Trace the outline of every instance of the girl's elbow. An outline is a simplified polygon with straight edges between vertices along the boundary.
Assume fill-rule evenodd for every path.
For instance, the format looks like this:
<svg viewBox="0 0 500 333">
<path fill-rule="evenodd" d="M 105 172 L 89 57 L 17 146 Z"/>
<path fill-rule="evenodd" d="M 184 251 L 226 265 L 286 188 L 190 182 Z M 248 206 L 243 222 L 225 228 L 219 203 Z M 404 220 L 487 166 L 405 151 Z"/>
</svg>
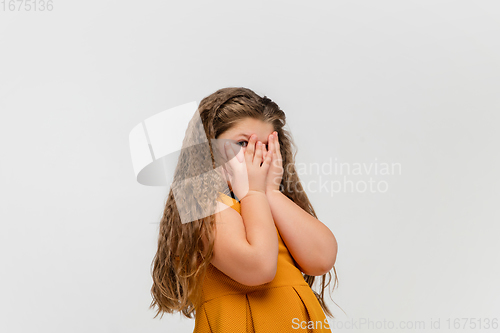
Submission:
<svg viewBox="0 0 500 333">
<path fill-rule="evenodd" d="M 271 282 L 275 278 L 277 271 L 278 258 L 279 250 L 278 246 L 276 246 L 275 250 L 270 252 L 265 255 L 260 257 L 260 270 L 259 268 L 261 279 L 262 284 Z"/>
<path fill-rule="evenodd" d="M 253 261 L 253 263 L 246 266 L 245 272 L 239 272 L 243 273 L 241 277 L 239 282 L 245 285 L 250 286 L 256 286 L 268 283 L 274 279 L 277 272 L 277 255 L 275 256 L 257 256 L 258 259 Z"/>
<path fill-rule="evenodd" d="M 324 265 L 322 271 L 323 269 L 324 274 L 328 273 L 334 266 L 336 261 L 336 255 L 335 255 L 332 260 L 329 261 Z"/>
<path fill-rule="evenodd" d="M 334 235 L 333 237 L 333 245 L 332 247 L 330 259 L 328 263 L 327 262 L 327 267 L 329 267 L 329 270 L 332 269 L 335 264 L 337 256 L 338 250 L 338 244 L 336 239 Z"/>
<path fill-rule="evenodd" d="M 271 282 L 275 277 L 277 272 L 277 257 L 276 260 L 265 260 L 261 261 L 260 270 L 259 268 L 258 273 L 255 279 L 257 283 L 256 285 L 259 285 Z"/>
<path fill-rule="evenodd" d="M 321 266 L 320 264 L 320 272 L 323 273 L 319 275 L 322 275 L 328 273 L 334 266 L 336 262 L 337 254 L 337 243 L 335 242 L 334 250 L 330 251 L 330 255 L 324 257 L 324 261 L 323 262 Z"/>
<path fill-rule="evenodd" d="M 270 265 L 266 265 L 269 267 L 262 267 L 258 270 L 254 270 L 251 274 L 246 275 L 244 279 L 240 279 L 238 282 L 248 286 L 257 286 L 271 282 L 274 278 L 276 274 L 277 270 L 277 264 L 273 267 Z"/>
<path fill-rule="evenodd" d="M 309 270 L 309 271 L 305 273 L 312 276 L 321 276 L 328 273 L 334 266 L 335 262 L 335 260 L 331 261 L 326 261 L 321 264 L 316 266 L 316 267 Z"/>
<path fill-rule="evenodd" d="M 265 269 L 263 271 L 263 275 L 262 273 L 263 278 L 263 282 L 262 284 L 271 282 L 275 278 L 277 270 L 277 262 L 276 265 L 271 265 Z"/>
</svg>

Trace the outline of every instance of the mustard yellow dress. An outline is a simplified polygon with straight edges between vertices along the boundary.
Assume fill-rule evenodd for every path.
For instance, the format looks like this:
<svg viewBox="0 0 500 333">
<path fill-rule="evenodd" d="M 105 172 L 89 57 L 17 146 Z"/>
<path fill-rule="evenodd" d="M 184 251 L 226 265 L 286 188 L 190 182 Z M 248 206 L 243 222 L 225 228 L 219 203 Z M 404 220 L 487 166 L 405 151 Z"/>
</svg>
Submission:
<svg viewBox="0 0 500 333">
<path fill-rule="evenodd" d="M 276 276 L 271 282 L 257 286 L 247 286 L 237 282 L 210 264 L 202 287 L 202 303 L 196 310 L 194 333 L 208 332 L 227 333 L 254 332 L 258 333 L 297 332 L 331 332 L 330 325 L 319 303 L 310 287 L 305 281 L 300 270 L 296 267 L 295 262 L 284 243 L 277 228 L 279 243 L 279 251 Z M 240 203 L 235 199 L 221 192 L 218 200 L 238 211 L 241 215 Z"/>
</svg>

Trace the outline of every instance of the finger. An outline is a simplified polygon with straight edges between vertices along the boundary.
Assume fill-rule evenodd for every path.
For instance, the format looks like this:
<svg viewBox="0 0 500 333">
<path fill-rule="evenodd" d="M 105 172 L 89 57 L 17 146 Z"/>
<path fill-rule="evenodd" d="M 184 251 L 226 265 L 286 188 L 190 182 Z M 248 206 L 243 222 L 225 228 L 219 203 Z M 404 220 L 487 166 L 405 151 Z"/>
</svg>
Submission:
<svg viewBox="0 0 500 333">
<path fill-rule="evenodd" d="M 262 143 L 261 141 L 258 141 L 256 146 L 255 153 L 253 161 L 254 164 L 260 165 L 262 161 L 262 156 L 263 152 Z"/>
<path fill-rule="evenodd" d="M 272 154 L 270 153 L 268 153 L 265 158 L 263 162 L 261 167 L 265 170 L 267 171 L 270 167 L 272 159 Z"/>
<path fill-rule="evenodd" d="M 245 152 L 245 159 L 247 163 L 252 163 L 254 155 L 255 147 L 256 135 L 252 134 L 247 144 L 247 146 Z"/>
<path fill-rule="evenodd" d="M 274 153 L 274 132 L 269 136 L 268 141 L 269 145 L 269 149 L 268 151 L 271 155 L 272 157 Z"/>
<path fill-rule="evenodd" d="M 274 147 L 278 157 L 281 158 L 280 146 L 279 141 L 278 134 L 277 131 L 274 139 Z"/>
</svg>

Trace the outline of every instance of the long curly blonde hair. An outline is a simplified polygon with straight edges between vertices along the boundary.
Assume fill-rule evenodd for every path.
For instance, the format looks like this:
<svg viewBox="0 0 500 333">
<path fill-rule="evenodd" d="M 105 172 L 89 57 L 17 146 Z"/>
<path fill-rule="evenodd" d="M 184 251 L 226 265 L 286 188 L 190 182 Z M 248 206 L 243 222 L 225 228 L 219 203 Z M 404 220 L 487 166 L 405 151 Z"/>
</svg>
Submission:
<svg viewBox="0 0 500 333">
<path fill-rule="evenodd" d="M 221 88 L 200 102 L 197 112 L 188 126 L 180 155 L 159 228 L 158 247 L 151 266 L 153 282 L 151 290 L 152 301 L 149 309 L 157 307 L 155 319 L 159 314 L 181 312 L 186 318 L 192 318 L 201 300 L 201 288 L 207 268 L 213 256 L 215 224 L 214 209 L 216 194 L 227 185 L 219 172 L 212 172 L 218 169 L 211 141 L 243 119 L 250 117 L 272 124 L 278 135 L 284 171 L 280 191 L 308 213 L 316 218 L 316 214 L 301 184 L 295 168 L 295 159 L 297 148 L 290 133 L 284 129 L 286 122 L 286 115 L 275 103 L 265 96 L 261 97 L 248 88 L 238 87 Z M 324 291 L 331 281 L 331 272 L 321 276 L 320 292 L 313 291 L 323 310 L 328 316 L 333 317 L 324 300 Z M 192 222 L 183 223 L 180 215 L 190 213 L 196 213 Z M 312 289 L 316 277 L 303 274 L 305 280 Z M 181 192 L 179 184 L 182 184 L 182 193 L 191 193 L 197 200 L 190 199 L 188 195 L 173 195 Z M 338 283 L 337 273 L 334 266 L 335 277 L 333 290 Z M 208 248 L 204 248 L 202 237 L 207 240 Z M 186 184 L 187 179 L 193 180 Z M 206 216 L 197 219 L 196 216 Z"/>
</svg>

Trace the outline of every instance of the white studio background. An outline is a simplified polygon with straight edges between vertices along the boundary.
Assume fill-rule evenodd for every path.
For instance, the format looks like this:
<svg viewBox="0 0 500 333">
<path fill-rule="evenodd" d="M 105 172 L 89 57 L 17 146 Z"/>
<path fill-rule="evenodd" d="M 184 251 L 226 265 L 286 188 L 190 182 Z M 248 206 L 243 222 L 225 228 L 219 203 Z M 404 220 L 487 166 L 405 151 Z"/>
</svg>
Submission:
<svg viewBox="0 0 500 333">
<path fill-rule="evenodd" d="M 312 169 L 300 176 L 321 222 L 326 223 L 337 237 L 339 248 L 336 266 L 340 283 L 331 296 L 344 312 L 325 296 L 339 324 L 372 320 L 375 326 L 385 322 L 413 324 L 422 321 L 421 330 L 393 330 L 431 332 L 430 323 L 438 321 L 443 332 L 458 318 L 480 318 L 483 325 L 500 314 L 499 223 L 499 171 L 500 43 L 499 3 L 495 1 L 245 1 L 149 2 L 127 1 L 52 1 L 52 12 L 4 7 L 0 12 L 1 209 L 0 254 L 0 332 L 191 332 L 195 323 L 176 314 L 152 319 L 150 265 L 154 255 L 166 188 L 141 186 L 134 179 L 128 140 L 129 131 L 139 122 L 166 109 L 203 98 L 221 87 L 245 86 L 276 101 L 287 114 L 288 123 L 298 147 L 297 162 L 305 166 L 342 164 L 380 167 L 389 162 L 401 167 L 386 175 L 365 172 L 361 175 L 330 174 Z M 337 190 L 344 178 L 354 182 L 382 184 L 379 191 Z M 333 329 L 338 332 L 383 332 L 367 326 Z"/>
</svg>

